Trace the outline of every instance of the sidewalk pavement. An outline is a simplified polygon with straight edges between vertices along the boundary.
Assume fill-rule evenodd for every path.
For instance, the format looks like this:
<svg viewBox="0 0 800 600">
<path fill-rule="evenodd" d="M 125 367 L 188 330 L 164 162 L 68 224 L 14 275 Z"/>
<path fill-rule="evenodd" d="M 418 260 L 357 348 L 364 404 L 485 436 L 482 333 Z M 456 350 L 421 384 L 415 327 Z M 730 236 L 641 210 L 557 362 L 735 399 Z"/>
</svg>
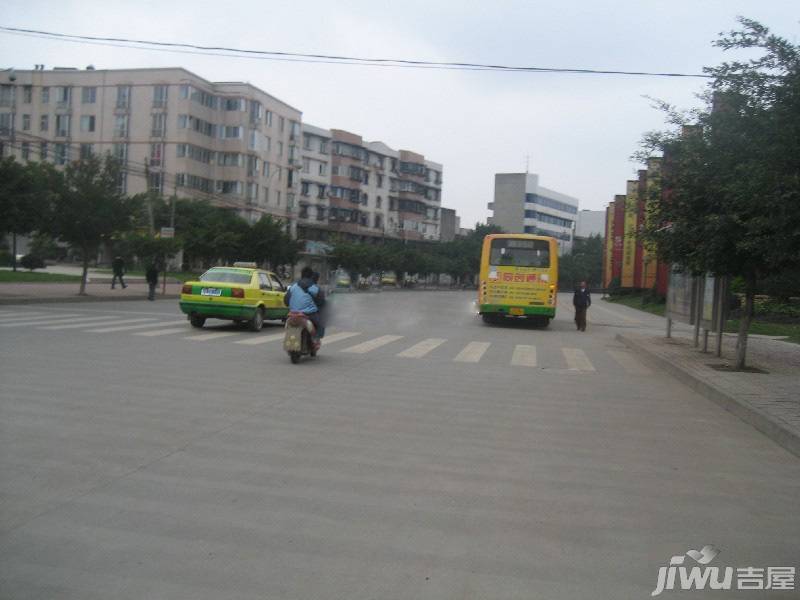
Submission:
<svg viewBox="0 0 800 600">
<path fill-rule="evenodd" d="M 124 290 L 119 284 L 115 289 L 110 289 L 110 279 L 106 281 L 91 281 L 86 287 L 87 295 L 83 296 L 78 295 L 80 282 L 52 283 L 26 282 L 16 283 L 0 283 L 0 305 L 57 302 L 115 301 L 119 300 L 146 300 L 148 292 L 148 285 L 142 281 L 132 279 Z M 181 284 L 174 282 L 167 282 L 166 295 L 162 294 L 162 285 L 160 281 L 156 291 L 156 298 L 178 298 L 180 294 Z"/>
<path fill-rule="evenodd" d="M 791 453 L 800 456 L 800 345 L 767 338 L 748 338 L 748 366 L 758 368 L 766 372 L 736 372 L 724 369 L 733 365 L 736 336 L 724 335 L 722 358 L 717 358 L 713 352 L 705 353 L 693 346 L 691 337 L 684 331 L 670 338 L 636 333 L 619 333 L 617 338 L 646 359 L 664 369 L 689 386 L 762 432 Z M 713 368 L 722 366 L 722 370 Z"/>
</svg>

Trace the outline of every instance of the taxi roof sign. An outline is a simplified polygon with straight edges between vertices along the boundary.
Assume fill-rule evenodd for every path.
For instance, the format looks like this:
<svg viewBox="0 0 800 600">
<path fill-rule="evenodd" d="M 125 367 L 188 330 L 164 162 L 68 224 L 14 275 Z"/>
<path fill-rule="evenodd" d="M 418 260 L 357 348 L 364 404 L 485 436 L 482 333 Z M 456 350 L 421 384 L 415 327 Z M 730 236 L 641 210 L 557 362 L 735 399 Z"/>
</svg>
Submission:
<svg viewBox="0 0 800 600">
<path fill-rule="evenodd" d="M 256 263 L 252 262 L 238 261 L 239 262 L 234 262 L 233 267 L 244 268 L 250 268 L 254 269 L 258 268 Z"/>
</svg>

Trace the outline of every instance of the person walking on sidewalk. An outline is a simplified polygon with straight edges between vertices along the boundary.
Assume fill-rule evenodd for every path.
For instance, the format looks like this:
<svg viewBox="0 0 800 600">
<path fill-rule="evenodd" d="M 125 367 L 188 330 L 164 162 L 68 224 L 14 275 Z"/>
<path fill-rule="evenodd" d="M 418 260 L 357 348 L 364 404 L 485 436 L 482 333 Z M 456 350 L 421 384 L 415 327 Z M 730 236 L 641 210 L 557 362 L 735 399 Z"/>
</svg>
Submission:
<svg viewBox="0 0 800 600">
<path fill-rule="evenodd" d="M 148 286 L 148 300 L 154 301 L 155 297 L 155 292 L 158 280 L 159 271 L 154 261 L 151 261 L 146 271 L 146 279 Z"/>
<path fill-rule="evenodd" d="M 582 331 L 586 331 L 586 320 L 587 310 L 591 304 L 591 299 L 589 290 L 585 281 L 581 281 L 578 289 L 576 289 L 574 293 L 573 304 L 575 308 L 575 321 L 577 330 Z"/>
<path fill-rule="evenodd" d="M 117 256 L 113 259 L 112 264 L 113 275 L 112 280 L 111 289 L 115 289 L 116 280 L 118 278 L 124 290 L 127 286 L 124 281 L 123 276 L 125 272 L 125 262 L 121 256 Z"/>
</svg>

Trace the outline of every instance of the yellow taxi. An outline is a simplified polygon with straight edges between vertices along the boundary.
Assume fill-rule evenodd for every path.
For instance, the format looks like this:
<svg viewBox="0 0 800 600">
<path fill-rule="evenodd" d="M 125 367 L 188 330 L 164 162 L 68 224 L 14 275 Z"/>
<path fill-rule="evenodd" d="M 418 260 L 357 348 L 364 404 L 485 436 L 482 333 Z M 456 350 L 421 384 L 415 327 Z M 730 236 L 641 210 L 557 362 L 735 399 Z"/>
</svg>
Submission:
<svg viewBox="0 0 800 600">
<path fill-rule="evenodd" d="M 236 262 L 233 267 L 220 266 L 209 269 L 196 281 L 188 281 L 183 285 L 180 298 L 180 310 L 187 315 L 193 327 L 202 328 L 208 318 L 232 320 L 239 323 L 248 323 L 251 330 L 259 332 L 265 319 L 285 319 L 288 313 L 288 309 L 283 302 L 286 287 L 275 273 L 257 268 L 256 263 L 246 263 Z"/>
</svg>

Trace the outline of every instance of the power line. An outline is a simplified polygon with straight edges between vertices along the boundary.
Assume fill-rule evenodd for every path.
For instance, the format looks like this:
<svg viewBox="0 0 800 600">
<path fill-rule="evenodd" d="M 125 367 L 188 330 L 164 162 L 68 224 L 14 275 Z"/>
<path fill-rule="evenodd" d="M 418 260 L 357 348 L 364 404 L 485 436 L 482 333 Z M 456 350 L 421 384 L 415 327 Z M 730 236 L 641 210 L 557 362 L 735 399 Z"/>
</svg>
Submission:
<svg viewBox="0 0 800 600">
<path fill-rule="evenodd" d="M 711 78 L 706 74 L 614 70 L 610 69 L 592 69 L 520 66 L 463 62 L 361 57 L 327 54 L 303 53 L 285 51 L 244 49 L 221 46 L 210 46 L 180 42 L 168 42 L 127 38 L 79 35 L 12 27 L 0 26 L 0 32 L 48 38 L 81 43 L 89 43 L 105 45 L 127 45 L 122 47 L 141 49 L 158 49 L 176 52 L 178 48 L 186 51 L 221 56 L 315 63 L 359 65 L 364 66 L 427 68 L 536 73 L 588 74 L 667 77 Z"/>
</svg>

